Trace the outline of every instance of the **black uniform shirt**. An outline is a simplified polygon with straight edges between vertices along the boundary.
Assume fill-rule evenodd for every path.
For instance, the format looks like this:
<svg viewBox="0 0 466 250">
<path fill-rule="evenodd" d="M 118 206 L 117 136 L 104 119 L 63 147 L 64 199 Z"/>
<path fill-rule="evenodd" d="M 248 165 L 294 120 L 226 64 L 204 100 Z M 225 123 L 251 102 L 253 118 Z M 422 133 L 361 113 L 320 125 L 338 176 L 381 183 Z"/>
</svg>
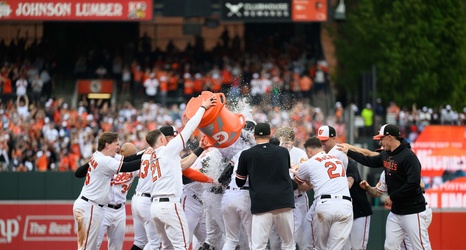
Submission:
<svg viewBox="0 0 466 250">
<path fill-rule="evenodd" d="M 268 143 L 256 145 L 242 152 L 239 158 L 236 175 L 238 186 L 245 183 L 238 180 L 245 180 L 249 175 L 249 189 L 251 200 L 251 210 L 252 214 L 265 212 L 277 209 L 286 208 L 294 208 L 294 195 L 293 186 L 289 171 L 290 165 L 290 158 L 288 150 L 285 148 Z"/>
<path fill-rule="evenodd" d="M 361 217 L 365 217 L 373 214 L 371 207 L 371 205 L 368 201 L 366 191 L 359 186 L 361 179 L 355 160 L 350 159 L 349 162 L 347 172 L 347 177 L 351 177 L 355 180 L 350 190 L 350 194 L 352 198 L 353 206 L 353 218 L 356 219 Z"/>
</svg>

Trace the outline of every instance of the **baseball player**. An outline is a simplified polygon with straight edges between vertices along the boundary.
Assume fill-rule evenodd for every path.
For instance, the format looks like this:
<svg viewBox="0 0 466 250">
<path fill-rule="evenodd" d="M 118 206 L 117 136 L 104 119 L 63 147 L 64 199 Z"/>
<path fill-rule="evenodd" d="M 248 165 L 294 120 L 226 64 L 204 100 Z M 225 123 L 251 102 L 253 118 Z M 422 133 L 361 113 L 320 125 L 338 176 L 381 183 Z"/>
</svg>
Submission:
<svg viewBox="0 0 466 250">
<path fill-rule="evenodd" d="M 282 127 L 277 129 L 274 136 L 280 140 L 280 146 L 284 147 L 288 149 L 290 155 L 291 167 L 296 168 L 300 165 L 299 164 L 307 160 L 308 158 L 305 151 L 301 149 L 294 146 L 295 142 L 295 133 L 292 127 Z M 306 192 L 301 191 L 297 189 L 294 191 L 295 203 L 295 209 L 293 210 L 294 218 L 294 235 L 296 243 L 300 242 L 300 238 L 302 234 L 302 230 L 301 226 L 304 219 L 309 209 L 309 200 Z M 280 249 L 281 245 L 281 241 L 277 233 L 273 229 L 269 238 L 270 243 L 270 247 L 272 250 L 276 249 Z M 294 175 L 291 171 L 290 174 L 291 178 L 294 178 Z"/>
<path fill-rule="evenodd" d="M 147 249 L 154 250 L 160 248 L 160 242 L 155 227 L 151 218 L 150 211 L 151 202 L 150 199 L 151 184 L 152 184 L 150 171 L 149 167 L 153 149 L 152 147 L 147 147 L 142 155 L 140 169 L 138 177 L 138 181 L 135 192 L 132 198 L 131 207 L 132 205 L 132 211 L 134 231 L 134 240 L 132 250 L 138 250 Z M 149 141 L 146 134 L 146 141 L 150 146 L 153 141 Z"/>
<path fill-rule="evenodd" d="M 180 153 L 185 147 L 185 142 L 193 133 L 199 124 L 206 110 L 218 102 L 215 98 L 204 100 L 196 113 L 187 123 L 182 131 L 169 142 L 163 134 L 158 130 L 153 133 L 154 143 L 154 151 L 150 162 L 152 186 L 151 187 L 151 196 L 152 202 L 150 212 L 163 248 L 185 249 L 189 249 L 188 234 L 189 230 L 186 216 L 182 208 L 180 201 L 183 187 L 182 180 L 182 169 L 188 168 L 195 160 L 186 165 L 181 164 L 181 158 Z M 199 152 L 195 152 L 197 157 L 201 154 Z"/>
<path fill-rule="evenodd" d="M 380 145 L 385 149 L 375 156 L 366 156 L 350 149 L 344 145 L 339 148 L 356 161 L 364 165 L 375 168 L 384 167 L 387 189 L 389 195 L 385 200 L 385 205 L 392 208 L 387 218 L 386 231 L 385 249 L 397 249 L 403 240 L 406 233 L 409 237 L 414 249 L 431 249 L 430 243 L 427 239 L 428 235 L 425 225 L 425 199 L 419 184 L 420 180 L 421 165 L 418 158 L 412 151 L 408 142 L 402 138 L 399 128 L 395 125 L 389 124 L 384 124 L 376 135 L 373 140 L 380 140 Z"/>
<path fill-rule="evenodd" d="M 105 132 L 98 138 L 98 143 L 97 150 L 91 158 L 82 190 L 78 197 L 74 203 L 73 210 L 74 218 L 78 228 L 77 233 L 78 245 L 78 249 L 96 249 L 97 245 L 97 240 L 102 220 L 104 216 L 104 206 L 109 204 L 109 195 L 111 187 L 110 183 L 113 176 L 119 172 L 130 172 L 135 171 L 139 168 L 140 160 L 128 162 L 123 162 L 123 159 L 117 160 L 114 158 L 120 147 L 120 142 L 117 133 Z"/>
<path fill-rule="evenodd" d="M 132 199 L 132 209 L 134 228 L 134 244 L 131 250 L 146 249 L 160 249 L 160 243 L 150 212 L 151 203 L 150 196 L 152 182 L 151 177 L 152 175 L 150 165 L 151 156 L 154 151 L 153 147 L 148 147 L 142 156 L 138 182 L 135 193 Z M 189 178 L 199 181 L 208 182 L 212 182 L 214 181 L 199 172 L 189 169 L 183 170 L 183 175 L 189 176 Z M 172 140 L 178 133 L 176 129 L 170 125 L 159 128 L 160 132 L 166 137 L 167 141 Z M 146 142 L 150 145 L 155 145 L 155 136 L 154 138 L 155 131 L 151 131 L 146 136 Z"/>
<path fill-rule="evenodd" d="M 388 188 L 385 179 L 385 172 L 383 171 L 377 184 L 376 187 L 371 187 L 367 181 L 365 180 L 361 181 L 360 185 L 367 193 L 373 197 L 380 197 L 383 193 L 387 193 L 388 192 Z M 428 229 L 432 221 L 432 210 L 426 201 L 426 208 L 425 212 L 422 212 L 427 216 L 422 216 L 423 219 L 424 217 L 425 228 Z M 400 249 L 407 250 L 411 250 L 413 249 L 409 239 L 409 235 L 405 235 L 402 243 L 401 244 Z M 428 235 L 428 231 L 426 231 L 427 235 L 422 239 L 430 242 Z M 424 184 L 421 179 L 421 184 L 420 182 L 421 189 L 424 189 Z"/>
<path fill-rule="evenodd" d="M 204 250 L 219 249 L 224 245 L 225 229 L 223 218 L 220 208 L 221 208 L 221 203 L 225 187 L 221 185 L 216 184 L 212 185 L 209 185 L 203 193 L 202 197 L 206 219 L 206 238 L 204 243 L 200 249 Z M 216 148 L 209 148 L 206 152 L 206 157 L 201 163 L 204 167 L 200 170 L 213 178 L 217 178 L 220 174 L 229 163 L 227 159 L 223 157 L 219 150 Z"/>
<path fill-rule="evenodd" d="M 365 195 L 361 195 L 361 191 L 358 185 L 353 185 L 353 183 L 361 180 L 357 166 L 353 166 L 349 172 L 348 167 L 349 161 L 347 155 L 340 151 L 337 145 L 337 137 L 336 130 L 331 126 L 321 126 L 318 130 L 317 138 L 320 138 L 324 151 L 329 154 L 337 157 L 342 161 L 347 171 L 347 177 L 353 204 L 353 222 L 349 240 L 346 245 L 346 249 L 365 249 L 367 245 L 370 225 L 370 216 L 372 211 Z"/>
<path fill-rule="evenodd" d="M 222 249 L 225 250 L 236 250 L 240 245 L 241 227 L 243 227 L 247 238 L 247 246 L 251 249 L 251 231 L 252 225 L 251 202 L 248 190 L 249 190 L 248 180 L 243 187 L 239 188 L 236 184 L 234 176 L 238 167 L 238 160 L 242 151 L 240 151 L 230 160 L 234 167 L 230 174 L 230 181 L 222 198 L 221 209 L 225 226 L 225 243 Z"/>
<path fill-rule="evenodd" d="M 252 249 L 266 249 L 267 242 L 273 225 L 282 240 L 282 249 L 295 249 L 295 244 L 293 235 L 294 223 L 293 215 L 294 203 L 294 197 L 293 188 L 297 186 L 290 178 L 289 171 L 291 164 L 288 150 L 284 148 L 269 143 L 270 135 L 270 125 L 267 123 L 258 123 L 254 129 L 254 133 L 256 145 L 243 151 L 239 157 L 235 180 L 238 187 L 243 187 L 248 180 L 251 202 L 252 224 L 251 235 Z"/>
<path fill-rule="evenodd" d="M 193 246 L 193 240 L 195 235 L 197 241 L 201 246 L 205 241 L 207 236 L 206 233 L 206 219 L 203 202 L 203 198 L 204 186 L 202 183 L 214 183 L 213 179 L 200 172 L 198 173 L 202 175 L 207 177 L 209 181 L 200 180 L 197 178 L 188 177 L 184 175 L 183 178 L 183 185 L 184 183 L 183 191 L 182 204 L 187 218 L 189 229 L 189 243 L 192 249 L 198 249 Z M 197 159 L 194 163 L 189 169 L 202 170 L 202 163 L 208 155 L 207 152 L 209 151 L 204 151 Z"/>
<path fill-rule="evenodd" d="M 203 205 L 202 195 L 204 191 L 203 185 L 199 182 L 197 182 L 183 176 L 183 184 L 184 182 L 182 201 L 183 209 L 185 212 L 188 223 L 189 229 L 189 243 L 192 249 L 197 249 L 197 247 L 193 245 L 194 235 L 197 241 L 201 246 L 205 242 L 206 236 L 206 222 L 205 213 Z M 197 168 L 198 161 L 190 168 Z M 197 159 L 201 159 L 202 156 Z"/>
<path fill-rule="evenodd" d="M 97 242 L 97 249 L 100 249 L 105 233 L 107 233 L 108 243 L 108 249 L 113 250 L 123 249 L 123 245 L 126 226 L 126 210 L 125 205 L 127 192 L 130 188 L 133 181 L 137 175 L 137 171 L 126 173 L 122 172 L 115 174 L 111 181 L 111 196 L 109 204 L 104 207 L 105 213 L 101 226 Z M 128 156 L 136 154 L 136 147 L 131 143 L 125 143 L 121 146 L 120 153 L 123 156 Z"/>
<path fill-rule="evenodd" d="M 346 171 L 341 161 L 335 156 L 325 153 L 323 150 L 321 142 L 318 138 L 313 137 L 305 141 L 304 147 L 310 159 L 301 164 L 295 179 L 300 185 L 306 182 L 310 182 L 314 189 L 314 211 L 312 217 L 312 230 L 315 237 L 312 248 L 323 249 L 343 249 L 350 234 L 353 221 L 353 215 L 352 204 L 346 176 Z"/>
<path fill-rule="evenodd" d="M 357 167 L 357 163 L 351 159 L 349 162 L 347 172 L 348 185 L 350 189 L 350 194 L 352 199 L 353 207 L 353 223 L 350 235 L 350 238 L 346 245 L 346 249 L 351 250 L 363 250 L 367 248 L 368 239 L 369 237 L 371 216 L 373 212 L 372 211 L 371 206 L 367 198 L 366 192 L 360 187 L 361 178 Z"/>
<path fill-rule="evenodd" d="M 317 138 L 321 141 L 323 149 L 327 154 L 329 154 L 338 157 L 344 165 L 345 169 L 346 170 L 348 166 L 348 156 L 344 153 L 342 151 L 338 150 L 337 144 L 336 131 L 332 126 L 322 126 L 318 128 Z"/>
</svg>

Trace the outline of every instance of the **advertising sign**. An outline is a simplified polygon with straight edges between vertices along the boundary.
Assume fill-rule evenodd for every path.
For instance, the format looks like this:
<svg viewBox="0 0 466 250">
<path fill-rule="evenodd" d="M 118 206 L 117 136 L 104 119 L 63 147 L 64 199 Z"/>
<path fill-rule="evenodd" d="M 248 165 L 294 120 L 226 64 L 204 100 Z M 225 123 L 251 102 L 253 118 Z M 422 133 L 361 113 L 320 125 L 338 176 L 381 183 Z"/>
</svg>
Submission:
<svg viewBox="0 0 466 250">
<path fill-rule="evenodd" d="M 427 126 L 412 145 L 412 148 L 420 160 L 422 168 L 421 175 L 422 179 L 426 185 L 426 195 L 432 208 L 466 208 L 466 127 L 462 126 Z"/>
<path fill-rule="evenodd" d="M 327 21 L 328 15 L 328 7 L 327 0 L 292 0 L 292 21 L 297 22 L 318 22 Z"/>
<path fill-rule="evenodd" d="M 153 15 L 152 0 L 70 0 L 5 0 L 0 2 L 0 21 L 11 20 L 27 20 L 50 21 L 132 21 L 151 20 Z"/>
<path fill-rule="evenodd" d="M 81 79 L 77 81 L 78 94 L 100 93 L 106 93 L 111 94 L 113 91 L 114 80 L 103 79 Z"/>
<path fill-rule="evenodd" d="M 328 0 L 261 0 L 257 1 L 247 0 L 226 0 L 222 2 L 222 19 L 225 21 L 261 22 L 318 22 L 327 21 L 328 17 Z"/>
<path fill-rule="evenodd" d="M 73 201 L 62 202 L 40 201 L 19 202 L 15 201 L 16 203 L 0 202 L 0 242 L 0 249 L 33 249 L 37 250 L 56 249 L 77 249 L 77 239 L 76 228 L 73 216 Z M 127 214 L 125 239 L 123 249 L 130 249 L 133 243 L 134 231 L 130 205 L 126 203 L 126 212 Z M 106 238 L 102 245 L 107 245 Z"/>
<path fill-rule="evenodd" d="M 222 19 L 230 21 L 258 22 L 289 22 L 291 19 L 291 4 L 290 0 L 267 0 L 255 1 L 230 0 L 222 2 Z"/>
</svg>

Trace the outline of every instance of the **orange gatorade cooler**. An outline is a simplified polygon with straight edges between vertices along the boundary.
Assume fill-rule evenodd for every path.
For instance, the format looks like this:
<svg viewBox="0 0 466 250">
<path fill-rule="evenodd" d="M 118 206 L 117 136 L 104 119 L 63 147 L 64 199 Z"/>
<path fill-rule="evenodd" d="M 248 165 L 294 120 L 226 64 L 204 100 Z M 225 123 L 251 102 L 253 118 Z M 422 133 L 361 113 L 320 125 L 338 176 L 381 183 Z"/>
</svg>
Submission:
<svg viewBox="0 0 466 250">
<path fill-rule="evenodd" d="M 203 100 L 215 97 L 217 100 L 217 105 L 210 108 L 205 112 L 198 128 L 207 138 L 210 147 L 224 148 L 233 144 L 241 134 L 241 131 L 247 121 L 242 114 L 231 113 L 226 106 L 225 108 L 226 99 L 223 93 L 213 93 L 209 91 L 203 91 L 198 97 L 194 97 L 190 99 L 186 106 L 186 110 L 182 118 L 183 123 L 186 124 L 192 116 L 193 117 L 201 105 Z"/>
</svg>

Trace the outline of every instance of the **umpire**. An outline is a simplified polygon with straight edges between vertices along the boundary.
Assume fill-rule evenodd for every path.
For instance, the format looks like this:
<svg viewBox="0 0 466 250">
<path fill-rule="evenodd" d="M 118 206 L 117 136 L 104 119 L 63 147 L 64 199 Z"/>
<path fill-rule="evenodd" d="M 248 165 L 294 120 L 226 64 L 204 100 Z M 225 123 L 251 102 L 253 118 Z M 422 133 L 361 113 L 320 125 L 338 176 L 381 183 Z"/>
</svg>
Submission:
<svg viewBox="0 0 466 250">
<path fill-rule="evenodd" d="M 249 192 L 251 200 L 252 226 L 252 249 L 266 249 L 267 242 L 273 224 L 277 232 L 280 236 L 282 240 L 282 245 L 281 249 L 288 250 L 294 250 L 295 246 L 293 234 L 294 224 L 293 214 L 294 200 L 293 182 L 290 177 L 289 171 L 290 165 L 290 158 L 288 149 L 269 143 L 270 135 L 270 125 L 267 123 L 258 123 L 255 127 L 254 135 L 256 141 L 256 145 L 242 152 L 239 158 L 238 167 L 236 174 L 236 182 L 239 188 L 245 184 L 247 176 L 249 176 Z"/>
</svg>

